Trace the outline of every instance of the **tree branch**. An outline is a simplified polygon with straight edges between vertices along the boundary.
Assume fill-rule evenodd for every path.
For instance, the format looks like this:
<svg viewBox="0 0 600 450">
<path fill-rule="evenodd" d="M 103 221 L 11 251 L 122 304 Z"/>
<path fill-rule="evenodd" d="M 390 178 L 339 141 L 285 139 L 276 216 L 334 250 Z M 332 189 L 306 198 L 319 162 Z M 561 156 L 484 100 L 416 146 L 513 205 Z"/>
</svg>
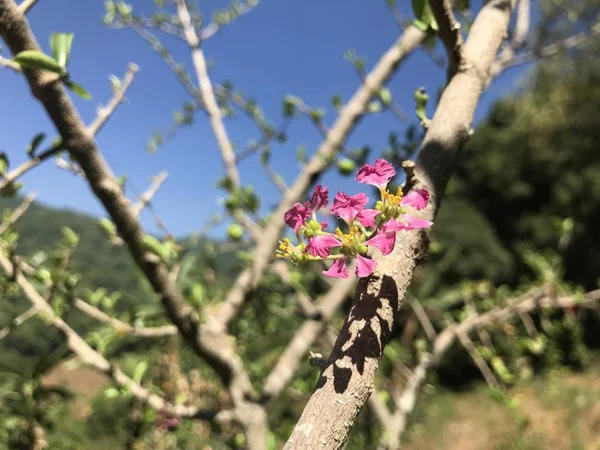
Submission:
<svg viewBox="0 0 600 450">
<path fill-rule="evenodd" d="M 149 337 L 154 338 L 177 335 L 178 332 L 176 327 L 172 325 L 159 326 L 155 327 L 135 327 L 127 323 L 113 317 L 105 313 L 96 307 L 78 298 L 74 298 L 73 305 L 82 312 L 92 318 L 100 322 L 112 326 L 117 334 L 128 335 L 138 337 Z"/>
<path fill-rule="evenodd" d="M 168 176 L 168 172 L 163 171 L 153 178 L 150 186 L 146 192 L 141 196 L 139 201 L 132 207 L 134 216 L 139 216 L 145 207 L 150 204 L 151 200 L 158 191 Z"/>
<path fill-rule="evenodd" d="M 466 61 L 464 53 L 464 45 L 460 30 L 460 25 L 456 20 L 452 11 L 452 6 L 450 0 L 429 0 L 430 5 L 439 27 L 439 35 L 445 47 L 448 58 L 448 80 L 461 68 L 465 66 Z"/>
<path fill-rule="evenodd" d="M 20 13 L 25 14 L 36 4 L 38 0 L 25 0 L 18 6 Z"/>
<path fill-rule="evenodd" d="M 370 277 L 359 281 L 354 301 L 329 360 L 329 367 L 322 373 L 316 388 L 284 449 L 314 449 L 317 442 L 319 448 L 340 449 L 346 441 L 355 419 L 371 393 L 373 380 L 384 348 L 394 324 L 394 316 L 400 309 L 403 298 L 417 263 L 427 252 L 428 241 L 426 232 L 401 232 L 397 238 L 395 249 L 391 255 L 383 258 L 378 254 L 374 256 L 378 263 L 375 273 Z M 448 180 L 454 169 L 458 152 L 467 139 L 476 107 L 484 87 L 490 66 L 507 30 L 513 5 L 510 0 L 491 0 L 484 5 L 473 24 L 467 41 L 461 53 L 464 63 L 450 80 L 442 95 L 417 159 L 415 170 L 416 188 L 426 188 L 431 194 L 431 203 L 419 215 L 430 220 L 435 216 Z M 441 26 L 451 24 L 450 18 L 436 15 Z M 440 0 L 432 3 L 439 13 Z M 455 33 L 448 25 L 446 33 Z"/>
<path fill-rule="evenodd" d="M 114 95 L 109 104 L 99 110 L 96 118 L 88 128 L 88 132 L 95 136 L 103 127 L 119 105 L 123 100 L 127 91 L 132 83 L 139 68 L 136 64 L 130 63 L 127 71 L 121 85 Z"/>
<path fill-rule="evenodd" d="M 24 323 L 37 314 L 37 310 L 33 307 L 31 307 L 23 313 L 13 319 L 10 324 L 6 327 L 0 329 L 0 341 L 10 334 L 10 332 Z"/>
<path fill-rule="evenodd" d="M 181 21 L 186 40 L 190 48 L 193 62 L 204 104 L 209 115 L 210 122 L 222 155 L 227 171 L 229 177 L 235 185 L 239 187 L 241 183 L 236 163 L 235 153 L 232 145 L 227 133 L 221 117 L 221 112 L 218 106 L 211 81 L 208 72 L 205 58 L 202 50 L 200 47 L 200 40 L 192 23 L 190 14 L 186 4 L 185 0 L 175 0 L 179 17 Z"/>
<path fill-rule="evenodd" d="M 34 192 L 26 196 L 24 200 L 11 214 L 11 215 L 0 224 L 0 236 L 21 217 L 28 209 L 35 199 L 38 194 Z"/>
</svg>

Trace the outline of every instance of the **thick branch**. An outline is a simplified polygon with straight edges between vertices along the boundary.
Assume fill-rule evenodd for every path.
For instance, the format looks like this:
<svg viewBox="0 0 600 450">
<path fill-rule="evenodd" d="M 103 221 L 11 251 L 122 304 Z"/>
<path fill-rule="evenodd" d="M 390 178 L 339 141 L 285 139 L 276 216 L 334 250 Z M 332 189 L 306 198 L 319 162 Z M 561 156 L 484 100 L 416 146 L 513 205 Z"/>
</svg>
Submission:
<svg viewBox="0 0 600 450">
<path fill-rule="evenodd" d="M 376 272 L 370 277 L 359 282 L 355 299 L 329 360 L 329 367 L 322 373 L 315 390 L 285 447 L 289 449 L 341 448 L 345 443 L 356 417 L 371 393 L 373 380 L 382 354 L 394 324 L 394 314 L 400 310 L 403 298 L 418 260 L 426 254 L 428 243 L 426 232 L 402 232 L 398 236 L 394 252 L 386 258 L 377 257 L 378 263 Z M 416 187 L 429 189 L 432 201 L 422 212 L 420 216 L 432 220 L 438 209 L 448 180 L 454 169 L 458 152 L 468 137 L 475 110 L 487 78 L 490 66 L 507 30 L 513 5 L 510 0 L 490 0 L 481 10 L 474 22 L 463 52 L 465 63 L 451 79 L 443 93 L 416 162 L 415 173 L 417 180 Z"/>
</svg>

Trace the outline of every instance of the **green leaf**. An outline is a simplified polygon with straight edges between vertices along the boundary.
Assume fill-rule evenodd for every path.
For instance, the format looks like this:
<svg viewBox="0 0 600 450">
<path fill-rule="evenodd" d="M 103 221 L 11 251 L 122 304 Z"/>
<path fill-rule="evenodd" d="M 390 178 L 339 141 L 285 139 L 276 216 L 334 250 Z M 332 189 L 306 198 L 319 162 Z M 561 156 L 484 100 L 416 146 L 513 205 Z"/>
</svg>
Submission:
<svg viewBox="0 0 600 450">
<path fill-rule="evenodd" d="M 146 250 L 158 256 L 163 262 L 167 263 L 170 258 L 170 249 L 156 238 L 150 235 L 145 235 L 143 239 L 143 243 Z"/>
<path fill-rule="evenodd" d="M 379 99 L 380 97 L 381 102 L 384 106 L 388 106 L 390 105 L 392 101 L 392 97 L 391 92 L 388 88 L 381 88 L 378 93 Z"/>
<path fill-rule="evenodd" d="M 9 164 L 9 160 L 7 154 L 4 152 L 0 152 L 0 176 L 4 177 L 6 174 L 8 170 Z"/>
<path fill-rule="evenodd" d="M 367 111 L 370 113 L 376 113 L 381 111 L 382 107 L 381 103 L 378 101 L 373 101 L 369 103 L 367 107 Z"/>
<path fill-rule="evenodd" d="M 192 302 L 196 307 L 200 307 L 206 296 L 206 291 L 205 286 L 199 283 L 195 283 L 192 288 L 191 294 L 191 298 Z"/>
<path fill-rule="evenodd" d="M 44 133 L 37 133 L 39 134 L 35 135 L 27 149 L 27 155 L 32 158 L 35 156 L 35 152 L 39 146 L 46 136 L 46 134 Z"/>
<path fill-rule="evenodd" d="M 430 28 L 436 31 L 438 30 L 438 26 L 429 4 L 428 0 L 411 0 L 412 7 L 415 18 L 414 24 L 422 31 L 426 31 Z"/>
<path fill-rule="evenodd" d="M 36 50 L 27 50 L 19 53 L 12 59 L 22 67 L 27 68 L 44 69 L 58 74 L 62 76 L 66 76 L 66 70 L 60 65 L 56 59 Z"/>
<path fill-rule="evenodd" d="M 62 228 L 63 238 L 65 243 L 68 247 L 72 248 L 76 247 L 79 242 L 79 236 L 70 228 L 66 226 Z"/>
<path fill-rule="evenodd" d="M 141 361 L 143 362 L 138 363 L 134 371 L 133 378 L 133 380 L 139 384 L 141 382 L 144 375 L 148 368 L 148 363 L 145 361 Z"/>
<path fill-rule="evenodd" d="M 419 86 L 415 91 L 413 96 L 416 104 L 415 112 L 418 118 L 422 121 L 428 120 L 427 118 L 425 109 L 428 102 L 429 97 L 424 88 Z"/>
<path fill-rule="evenodd" d="M 99 224 L 104 231 L 111 237 L 115 236 L 117 232 L 116 226 L 110 219 L 106 218 L 102 218 L 99 220 Z"/>
<path fill-rule="evenodd" d="M 65 81 L 65 85 L 74 92 L 81 97 L 86 100 L 91 100 L 92 98 L 91 94 L 82 86 L 74 81 L 68 80 L 69 81 Z"/>
<path fill-rule="evenodd" d="M 111 89 L 113 93 L 117 92 L 120 89 L 121 85 L 121 80 L 116 76 L 112 74 L 108 76 L 111 84 Z"/>
<path fill-rule="evenodd" d="M 50 43 L 52 49 L 52 53 L 54 58 L 58 63 L 61 67 L 66 68 L 69 58 L 74 35 L 73 33 L 52 33 Z"/>
</svg>

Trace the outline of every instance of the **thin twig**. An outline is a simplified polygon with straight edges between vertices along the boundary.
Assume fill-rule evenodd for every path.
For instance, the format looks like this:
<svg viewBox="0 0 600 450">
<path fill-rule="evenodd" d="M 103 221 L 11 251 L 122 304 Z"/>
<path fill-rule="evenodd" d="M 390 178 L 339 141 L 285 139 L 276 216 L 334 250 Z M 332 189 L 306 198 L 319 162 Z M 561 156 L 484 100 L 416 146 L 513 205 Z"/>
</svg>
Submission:
<svg viewBox="0 0 600 450">
<path fill-rule="evenodd" d="M 430 0 L 430 5 L 438 24 L 439 30 L 439 35 L 445 47 L 448 58 L 448 80 L 462 67 L 465 65 L 464 45 L 460 30 L 460 25 L 456 20 L 453 13 L 451 4 L 449 0 Z"/>
<path fill-rule="evenodd" d="M 18 9 L 20 13 L 25 14 L 36 4 L 38 0 L 24 0 L 20 5 L 19 3 Z"/>
<path fill-rule="evenodd" d="M 127 71 L 121 85 L 114 95 L 110 102 L 104 107 L 99 110 L 96 119 L 89 125 L 88 130 L 94 136 L 98 134 L 98 133 L 106 123 L 124 98 L 126 93 L 134 79 L 139 67 L 135 64 L 130 63 Z"/>
<path fill-rule="evenodd" d="M 0 236 L 21 217 L 28 209 L 35 199 L 38 193 L 34 192 L 26 196 L 23 202 L 13 211 L 11 215 L 0 224 Z"/>
<path fill-rule="evenodd" d="M 13 319 L 10 324 L 6 327 L 0 329 L 0 341 L 10 334 L 11 330 L 12 331 L 36 315 L 37 311 L 35 307 L 31 307 L 23 313 Z"/>
<path fill-rule="evenodd" d="M 117 334 L 134 336 L 139 337 L 150 337 L 155 338 L 159 337 L 172 336 L 176 335 L 178 332 L 176 327 L 172 325 L 159 326 L 153 327 L 135 327 L 127 323 L 108 315 L 98 308 L 76 297 L 73 302 L 74 306 L 88 316 L 100 322 L 111 326 Z"/>
<path fill-rule="evenodd" d="M 7 174 L 0 182 L 0 191 L 20 177 L 52 156 L 53 156 L 65 148 L 64 147 L 61 141 L 46 150 L 36 157 L 30 159 Z"/>
<path fill-rule="evenodd" d="M 154 196 L 158 191 L 168 176 L 168 172 L 164 171 L 152 178 L 151 184 L 147 191 L 141 196 L 139 201 L 132 207 L 134 216 L 139 216 L 144 208 L 149 205 L 151 201 Z"/>
<path fill-rule="evenodd" d="M 433 325 L 426 312 L 421 304 L 416 297 L 409 297 L 408 300 L 410 305 L 422 326 L 429 340 L 432 341 L 436 338 L 437 334 Z"/>
<path fill-rule="evenodd" d="M 190 14 L 186 4 L 185 0 L 175 0 L 179 17 L 181 21 L 187 42 L 190 48 L 193 62 L 199 86 L 204 104 L 209 115 L 211 125 L 223 158 L 227 171 L 229 177 L 236 187 L 241 185 L 239 174 L 236 163 L 235 153 L 232 145 L 222 120 L 221 112 L 216 101 L 212 83 L 209 76 L 205 59 L 204 54 L 200 46 L 200 40 L 192 23 Z"/>
<path fill-rule="evenodd" d="M 204 40 L 209 38 L 213 36 L 224 27 L 225 23 L 218 23 L 212 22 L 200 31 L 200 40 Z M 250 4 L 248 3 L 238 10 L 238 15 L 236 19 L 241 16 L 246 14 L 253 10 L 258 4 L 258 1 L 254 4 Z"/>
<path fill-rule="evenodd" d="M 21 66 L 10 59 L 0 56 L 0 67 L 3 67 L 8 68 L 12 70 L 17 73 L 22 73 Z"/>
</svg>

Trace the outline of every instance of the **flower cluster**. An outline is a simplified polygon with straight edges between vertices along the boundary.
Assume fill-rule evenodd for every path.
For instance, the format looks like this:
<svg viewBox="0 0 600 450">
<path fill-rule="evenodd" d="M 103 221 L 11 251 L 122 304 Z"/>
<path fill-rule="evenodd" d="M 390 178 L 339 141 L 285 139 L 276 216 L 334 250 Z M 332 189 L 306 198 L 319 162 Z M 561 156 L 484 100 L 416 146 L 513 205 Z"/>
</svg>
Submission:
<svg viewBox="0 0 600 450">
<path fill-rule="evenodd" d="M 296 234 L 298 244 L 294 245 L 288 238 L 280 241 L 276 256 L 280 258 L 285 258 L 296 264 L 306 261 L 333 260 L 333 266 L 322 274 L 330 277 L 345 278 L 349 276 L 347 264 L 351 259 L 356 259 L 356 277 L 368 277 L 375 269 L 377 263 L 368 256 L 369 248 L 374 246 L 384 255 L 390 254 L 394 249 L 397 232 L 430 227 L 433 222 L 407 215 L 404 206 L 410 206 L 417 210 L 425 208 L 429 200 L 429 193 L 426 189 L 414 190 L 404 196 L 401 187 L 394 194 L 387 191 L 387 185 L 396 173 L 392 165 L 383 159 L 376 159 L 374 167 L 367 163 L 357 172 L 356 180 L 360 183 L 372 185 L 379 189 L 381 197 L 372 210 L 367 207 L 369 199 L 363 192 L 352 196 L 339 191 L 334 198 L 330 210 L 332 214 L 345 222 L 347 226 L 347 233 L 338 228 L 331 232 L 326 231 L 327 223 L 318 222 L 316 212 L 327 207 L 329 202 L 328 188 L 317 184 L 310 200 L 302 204 L 297 202 L 284 216 L 284 221 Z"/>
</svg>

